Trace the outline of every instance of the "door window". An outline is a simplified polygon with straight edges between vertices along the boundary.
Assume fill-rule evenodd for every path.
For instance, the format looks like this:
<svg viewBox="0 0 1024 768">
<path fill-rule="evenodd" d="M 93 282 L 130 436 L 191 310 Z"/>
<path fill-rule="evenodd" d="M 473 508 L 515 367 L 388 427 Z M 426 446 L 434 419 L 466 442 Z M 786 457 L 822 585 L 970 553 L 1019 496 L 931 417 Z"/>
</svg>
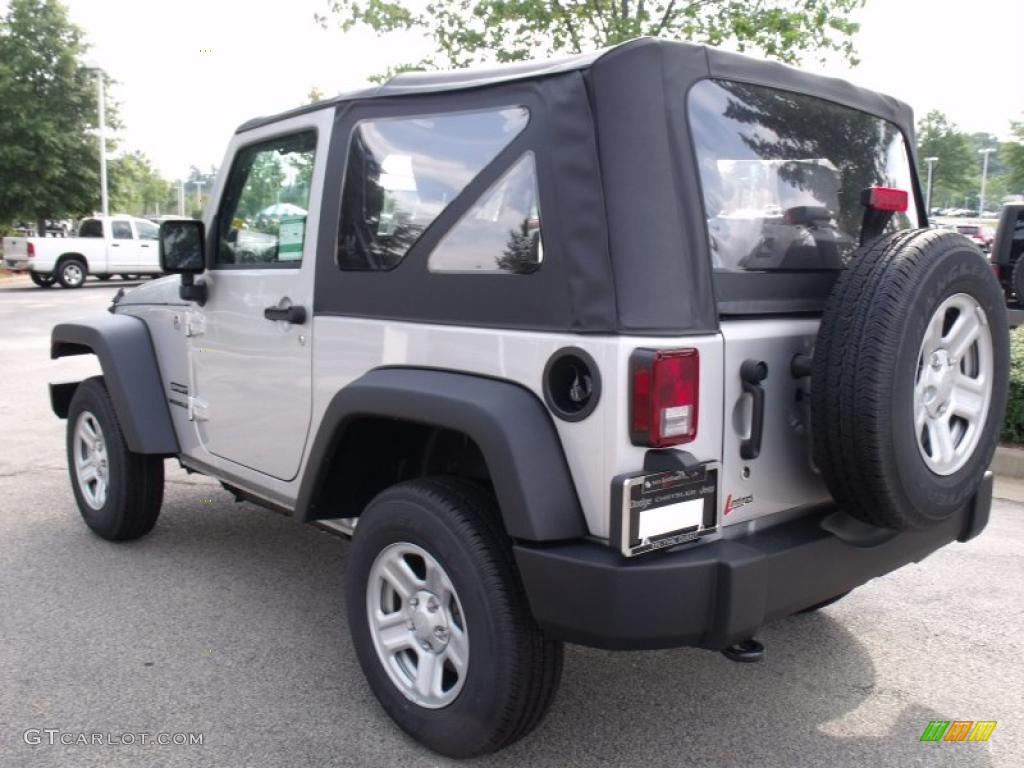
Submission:
<svg viewBox="0 0 1024 768">
<path fill-rule="evenodd" d="M 133 239 L 132 229 L 130 223 L 127 221 L 112 221 L 112 235 L 113 239 L 123 240 L 127 239 L 128 240 Z"/>
<path fill-rule="evenodd" d="M 155 241 L 159 239 L 159 227 L 149 221 L 138 218 L 135 222 L 139 239 L 146 240 Z"/>
<path fill-rule="evenodd" d="M 216 265 L 296 267 L 301 265 L 316 144 L 316 131 L 308 131 L 241 148 L 237 154 L 229 176 L 216 223 L 218 240 L 215 261 Z"/>
</svg>

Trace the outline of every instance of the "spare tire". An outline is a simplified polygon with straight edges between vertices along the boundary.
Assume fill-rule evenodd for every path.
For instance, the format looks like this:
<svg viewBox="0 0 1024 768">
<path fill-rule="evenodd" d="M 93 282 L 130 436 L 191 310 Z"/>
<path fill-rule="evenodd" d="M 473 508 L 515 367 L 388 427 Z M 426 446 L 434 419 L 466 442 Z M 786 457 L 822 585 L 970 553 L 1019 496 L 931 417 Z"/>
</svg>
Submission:
<svg viewBox="0 0 1024 768">
<path fill-rule="evenodd" d="M 999 435 L 1007 394 L 1009 358 L 1008 327 L 1002 290 L 982 252 L 958 233 L 930 230 L 907 230 L 881 237 L 856 252 L 834 286 L 821 321 L 813 357 L 811 385 L 813 454 L 831 494 L 846 512 L 870 524 L 900 530 L 919 529 L 947 518 L 970 501 L 991 461 Z"/>
</svg>

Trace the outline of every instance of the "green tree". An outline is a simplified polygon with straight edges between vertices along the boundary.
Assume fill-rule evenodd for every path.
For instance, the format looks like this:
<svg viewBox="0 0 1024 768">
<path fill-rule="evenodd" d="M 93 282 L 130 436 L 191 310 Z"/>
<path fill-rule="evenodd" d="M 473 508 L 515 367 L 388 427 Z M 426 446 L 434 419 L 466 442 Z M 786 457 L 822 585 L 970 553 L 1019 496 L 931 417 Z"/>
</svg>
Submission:
<svg viewBox="0 0 1024 768">
<path fill-rule="evenodd" d="M 919 178 L 927 180 L 927 165 L 924 158 L 931 157 L 939 158 L 933 169 L 932 205 L 937 207 L 962 206 L 965 198 L 978 193 L 980 174 L 979 158 L 968 135 L 957 128 L 942 111 L 931 110 L 917 124 L 917 154 Z"/>
<path fill-rule="evenodd" d="M 110 161 L 108 170 L 110 190 L 110 211 L 141 216 L 150 213 L 167 212 L 166 204 L 171 185 L 161 177 L 144 154 L 137 151 Z"/>
<path fill-rule="evenodd" d="M 82 215 L 99 206 L 97 126 L 96 75 L 80 62 L 87 48 L 82 31 L 70 22 L 65 7 L 55 0 L 10 0 L 6 14 L 0 21 L 0 180 L 0 222 L 20 219 L 42 224 L 43 219 Z M 116 127 L 116 117 L 110 109 L 107 121 Z"/>
<path fill-rule="evenodd" d="M 1024 193 L 1024 121 L 1011 121 L 1011 132 L 1014 140 L 1001 145 L 1000 158 L 1007 170 L 1007 185 L 1011 193 Z"/>
<path fill-rule="evenodd" d="M 810 53 L 834 51 L 856 64 L 852 36 L 860 26 L 851 20 L 851 13 L 863 6 L 865 0 L 760 0 L 753 2 L 723 0 L 431 0 L 425 4 L 398 0 L 326 0 L 328 13 L 316 17 L 324 27 L 335 18 L 344 31 L 362 25 L 380 34 L 401 30 L 422 30 L 432 37 L 438 54 L 414 65 L 403 64 L 392 69 L 398 71 L 413 68 L 457 68 L 488 60 L 517 61 L 562 52 L 567 53 L 591 50 L 646 35 L 754 50 L 792 64 Z"/>
</svg>

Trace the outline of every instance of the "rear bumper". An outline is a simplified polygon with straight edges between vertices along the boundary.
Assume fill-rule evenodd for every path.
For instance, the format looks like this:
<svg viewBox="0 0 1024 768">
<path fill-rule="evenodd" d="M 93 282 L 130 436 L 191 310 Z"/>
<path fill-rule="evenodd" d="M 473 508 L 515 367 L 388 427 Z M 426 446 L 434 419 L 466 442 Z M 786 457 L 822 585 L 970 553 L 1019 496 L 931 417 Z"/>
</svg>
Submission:
<svg viewBox="0 0 1024 768">
<path fill-rule="evenodd" d="M 29 271 L 29 261 L 26 259 L 4 258 L 3 265 L 7 270 L 18 272 Z"/>
<path fill-rule="evenodd" d="M 762 624 L 820 603 L 911 562 L 916 562 L 952 541 L 966 541 L 982 532 L 988 521 L 992 495 L 992 476 L 989 472 L 972 503 L 947 520 L 923 531 L 898 533 L 866 525 L 835 509 L 825 510 L 742 537 L 680 547 L 674 551 L 627 559 L 605 546 L 586 541 L 545 547 L 517 545 L 514 552 L 533 614 L 544 630 L 567 641 L 609 649 L 642 649 L 687 646 L 720 649 L 753 636 Z"/>
</svg>

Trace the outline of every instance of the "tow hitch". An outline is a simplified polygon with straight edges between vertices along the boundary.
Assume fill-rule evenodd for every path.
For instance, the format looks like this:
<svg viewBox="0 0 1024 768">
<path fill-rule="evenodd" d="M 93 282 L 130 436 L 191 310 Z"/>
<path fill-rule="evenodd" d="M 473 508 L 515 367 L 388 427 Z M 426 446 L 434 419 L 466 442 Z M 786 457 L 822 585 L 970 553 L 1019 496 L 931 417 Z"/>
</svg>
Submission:
<svg viewBox="0 0 1024 768">
<path fill-rule="evenodd" d="M 732 661 L 742 663 L 753 663 L 762 661 L 764 656 L 765 650 L 764 645 L 752 638 L 750 638 L 723 649 L 722 652 L 725 657 Z"/>
</svg>

